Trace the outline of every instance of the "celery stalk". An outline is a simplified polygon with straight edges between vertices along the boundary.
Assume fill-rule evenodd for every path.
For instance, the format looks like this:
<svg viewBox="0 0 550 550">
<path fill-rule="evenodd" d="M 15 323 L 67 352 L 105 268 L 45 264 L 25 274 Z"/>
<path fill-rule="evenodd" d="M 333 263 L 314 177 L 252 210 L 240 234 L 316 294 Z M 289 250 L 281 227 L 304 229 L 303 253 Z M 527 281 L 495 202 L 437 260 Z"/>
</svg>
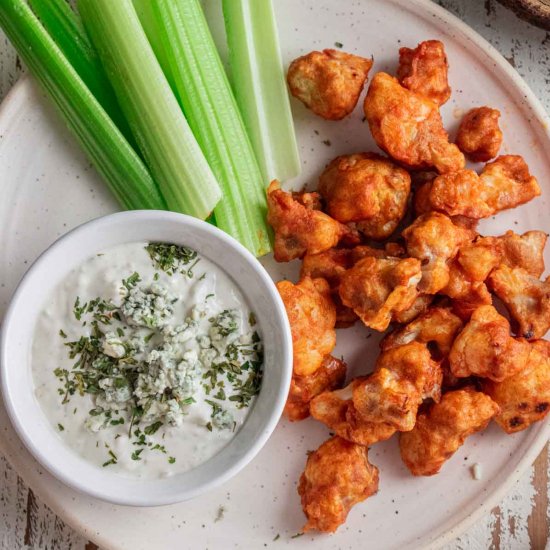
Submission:
<svg viewBox="0 0 550 550">
<path fill-rule="evenodd" d="M 233 90 L 265 179 L 269 181 L 276 179 L 284 181 L 300 174 L 300 161 L 280 51 L 272 0 L 223 0 L 223 9 L 229 54 Z"/>
<path fill-rule="evenodd" d="M 79 17 L 71 8 L 66 0 L 29 0 L 29 4 L 47 31 L 89 89 L 132 145 L 135 146 L 134 138 L 126 121 L 123 116 L 111 86 L 103 69 L 96 51 L 90 41 Z"/>
<path fill-rule="evenodd" d="M 0 0 L 0 25 L 31 72 L 37 79 L 59 110 L 69 126 L 121 205 L 128 209 L 165 209 L 166 205 L 146 167 L 56 45 L 27 5 L 26 0 Z"/>
<path fill-rule="evenodd" d="M 98 52 L 122 108 L 153 176 L 157 182 L 170 209 L 204 219 L 209 215 L 221 196 L 220 188 L 183 114 L 143 30 L 131 0 L 79 0 L 77 5 L 85 27 Z"/>
<path fill-rule="evenodd" d="M 268 182 L 263 179 L 248 136 L 225 72 L 198 0 L 134 0 L 150 42 L 156 50 L 157 57 L 165 70 L 171 74 L 185 115 L 223 191 L 223 198 L 214 211 L 216 225 L 237 239 L 258 257 L 270 251 L 269 232 L 266 220 L 266 202 L 265 187 Z"/>
</svg>

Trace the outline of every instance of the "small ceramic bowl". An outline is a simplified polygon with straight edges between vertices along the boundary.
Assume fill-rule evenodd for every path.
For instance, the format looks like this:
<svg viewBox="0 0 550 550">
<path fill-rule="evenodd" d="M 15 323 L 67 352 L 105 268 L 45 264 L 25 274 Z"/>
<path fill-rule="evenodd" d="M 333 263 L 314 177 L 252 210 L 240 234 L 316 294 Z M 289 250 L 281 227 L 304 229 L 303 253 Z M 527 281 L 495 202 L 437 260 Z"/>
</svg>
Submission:
<svg viewBox="0 0 550 550">
<path fill-rule="evenodd" d="M 258 453 L 273 431 L 281 415 L 289 388 L 292 366 L 292 347 L 290 330 L 284 307 L 273 282 L 259 262 L 238 242 L 210 224 L 180 214 L 158 211 L 130 211 L 103 217 L 84 224 L 59 239 L 39 257 L 25 275 L 15 293 L 3 323 L 0 353 L 2 393 L 5 405 L 14 426 L 23 442 L 38 461 L 55 476 L 69 486 L 92 496 L 117 504 L 143 506 L 169 504 L 189 499 L 218 485 L 235 475 Z M 216 455 L 193 470 L 162 479 L 146 480 L 127 477 L 93 465 L 67 446 L 48 421 L 35 397 L 30 361 L 34 328 L 44 300 L 70 271 L 101 250 L 121 244 L 141 241 L 162 241 L 189 246 L 224 269 L 233 279 L 254 309 L 263 336 L 264 350 L 264 375 L 261 389 L 253 407 L 236 436 Z M 53 369 L 55 365 L 44 365 Z"/>
</svg>

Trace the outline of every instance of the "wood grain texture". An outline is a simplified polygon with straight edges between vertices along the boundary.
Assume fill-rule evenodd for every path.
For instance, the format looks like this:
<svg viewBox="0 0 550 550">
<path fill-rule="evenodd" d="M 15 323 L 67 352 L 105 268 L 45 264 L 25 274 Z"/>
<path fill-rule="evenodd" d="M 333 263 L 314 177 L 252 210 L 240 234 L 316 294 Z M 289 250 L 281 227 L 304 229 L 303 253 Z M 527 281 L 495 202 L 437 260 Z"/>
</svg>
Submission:
<svg viewBox="0 0 550 550">
<path fill-rule="evenodd" d="M 521 18 L 528 22 L 550 31 L 550 4 L 549 0 L 499 0 L 500 3 L 511 9 Z"/>
<path fill-rule="evenodd" d="M 451 544 L 447 545 L 446 550 L 520 550 L 527 549 L 542 550 L 547 547 L 549 536 L 549 516 L 550 510 L 548 492 L 550 458 L 548 445 L 536 462 L 517 483 L 499 505 Z M 492 43 L 526 80 L 550 113 L 550 33 L 532 26 L 518 19 L 495 0 L 437 0 L 439 4 L 448 9 L 471 26 Z M 4 459 L 0 456 L 0 550 L 52 550 L 57 549 L 98 550 L 94 544 L 82 538 L 39 501 Z M 14 52 L 0 30 L 0 100 L 6 95 L 13 84 L 24 70 Z"/>
</svg>

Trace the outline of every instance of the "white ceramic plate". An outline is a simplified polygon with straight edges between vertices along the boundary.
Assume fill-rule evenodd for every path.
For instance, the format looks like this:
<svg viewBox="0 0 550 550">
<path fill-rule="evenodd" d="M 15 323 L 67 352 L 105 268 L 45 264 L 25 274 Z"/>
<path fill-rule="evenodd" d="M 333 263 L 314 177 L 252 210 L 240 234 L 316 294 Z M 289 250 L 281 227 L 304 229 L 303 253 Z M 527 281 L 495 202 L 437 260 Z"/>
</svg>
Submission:
<svg viewBox="0 0 550 550">
<path fill-rule="evenodd" d="M 440 476 L 418 479 L 409 475 L 398 457 L 395 439 L 372 447 L 370 458 L 380 469 L 380 493 L 352 510 L 346 524 L 333 536 L 305 535 L 294 539 L 304 522 L 295 486 L 305 461 L 307 449 L 314 449 L 329 436 L 326 428 L 311 420 L 291 425 L 283 420 L 262 452 L 238 477 L 213 492 L 186 503 L 155 509 L 133 509 L 109 505 L 73 492 L 40 469 L 15 436 L 4 411 L 0 410 L 1 449 L 40 497 L 74 527 L 104 547 L 136 549 L 147 548 L 253 548 L 290 546 L 294 548 L 410 548 L 444 544 L 497 503 L 509 486 L 536 457 L 549 437 L 549 423 L 541 423 L 515 436 L 506 436 L 495 426 L 469 440 L 444 467 Z M 425 0 L 276 0 L 276 7 L 285 62 L 303 53 L 341 42 L 346 50 L 375 56 L 375 70 L 395 70 L 399 45 L 413 45 L 426 38 L 440 38 L 445 42 L 451 65 L 450 80 L 455 94 L 443 110 L 446 123 L 452 132 L 462 111 L 476 105 L 488 104 L 501 109 L 505 139 L 504 152 L 523 154 L 543 187 L 542 198 L 486 222 L 481 229 L 488 234 L 498 234 L 510 228 L 520 232 L 537 227 L 550 232 L 547 201 L 550 196 L 550 143 L 546 115 L 527 87 L 495 50 L 447 12 Z M 26 80 L 13 90 L 0 115 L 0 310 L 4 310 L 14 288 L 29 263 L 58 236 L 79 223 L 117 209 L 112 199 L 34 87 Z M 338 123 L 325 122 L 293 103 L 304 172 L 296 185 L 313 184 L 325 163 L 338 154 L 373 149 L 373 144 L 359 108 L 350 118 Z M 337 352 L 349 361 L 351 374 L 369 372 L 376 354 L 378 337 L 358 327 L 339 333 Z M 274 277 L 292 276 L 296 266 L 276 266 L 266 259 L 266 265 Z M 474 482 L 469 465 L 481 463 L 484 478 Z M 214 12 L 218 0 L 207 0 L 209 16 Z"/>
</svg>

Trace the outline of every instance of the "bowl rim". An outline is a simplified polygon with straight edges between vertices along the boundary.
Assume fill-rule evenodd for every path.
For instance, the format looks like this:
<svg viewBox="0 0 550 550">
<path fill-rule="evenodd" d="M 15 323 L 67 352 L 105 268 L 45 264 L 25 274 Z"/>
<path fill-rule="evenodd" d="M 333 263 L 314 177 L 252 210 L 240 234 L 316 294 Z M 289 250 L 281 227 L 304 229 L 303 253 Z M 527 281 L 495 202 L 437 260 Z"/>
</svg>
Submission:
<svg viewBox="0 0 550 550">
<path fill-rule="evenodd" d="M 39 464 L 63 483 L 79 492 L 114 504 L 133 506 L 157 506 L 173 504 L 194 498 L 226 482 L 244 468 L 260 451 L 271 436 L 281 417 L 289 389 L 292 375 L 292 340 L 290 327 L 283 302 L 271 277 L 252 253 L 231 236 L 209 223 L 184 214 L 158 210 L 134 210 L 120 212 L 98 217 L 77 226 L 58 238 L 40 254 L 25 273 L 15 289 L 3 319 L 0 334 L 0 382 L 2 399 L 10 420 L 19 438 Z M 14 397 L 9 390 L 9 371 L 14 368 L 8 356 L 8 335 L 13 316 L 30 283 L 31 277 L 43 264 L 47 263 L 52 252 L 65 246 L 69 242 L 80 239 L 100 226 L 122 219 L 126 223 L 167 221 L 203 232 L 210 238 L 218 240 L 240 258 L 268 290 L 281 331 L 282 346 L 277 355 L 277 363 L 282 365 L 281 379 L 274 405 L 261 433 L 255 439 L 251 439 L 247 450 L 228 468 L 194 488 L 180 491 L 171 495 L 149 496 L 142 494 L 130 496 L 119 493 L 116 497 L 111 493 L 107 494 L 100 488 L 88 484 L 81 478 L 76 478 L 63 470 L 62 465 L 56 464 L 51 452 L 35 445 L 26 427 L 27 422 L 20 415 Z M 228 446 L 233 438 L 212 457 L 219 456 Z M 149 484 L 162 479 L 146 479 Z M 240 290 L 246 295 L 246 290 L 239 285 Z"/>
</svg>

